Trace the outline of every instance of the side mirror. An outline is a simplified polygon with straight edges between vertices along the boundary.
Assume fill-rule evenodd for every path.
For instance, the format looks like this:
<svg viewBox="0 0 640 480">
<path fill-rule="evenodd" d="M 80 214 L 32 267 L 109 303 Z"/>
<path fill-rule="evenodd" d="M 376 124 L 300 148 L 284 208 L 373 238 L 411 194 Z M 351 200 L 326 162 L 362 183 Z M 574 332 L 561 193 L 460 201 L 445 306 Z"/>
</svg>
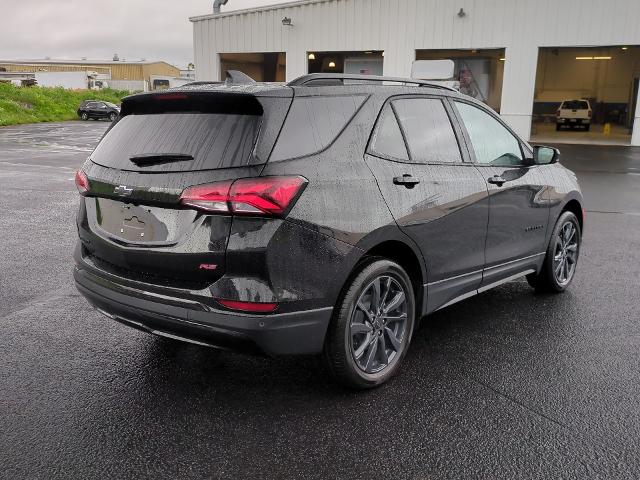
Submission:
<svg viewBox="0 0 640 480">
<path fill-rule="evenodd" d="M 547 146 L 539 145 L 534 145 L 533 148 L 533 158 L 534 164 L 543 165 L 557 163 L 559 159 L 560 155 L 560 151 L 556 148 Z"/>
</svg>

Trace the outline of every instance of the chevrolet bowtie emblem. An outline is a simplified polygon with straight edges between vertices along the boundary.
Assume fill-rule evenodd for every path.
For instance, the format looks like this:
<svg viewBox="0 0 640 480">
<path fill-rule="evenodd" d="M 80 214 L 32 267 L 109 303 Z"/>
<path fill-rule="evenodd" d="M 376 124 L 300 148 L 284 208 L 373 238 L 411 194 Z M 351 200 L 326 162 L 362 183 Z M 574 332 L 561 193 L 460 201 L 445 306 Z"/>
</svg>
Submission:
<svg viewBox="0 0 640 480">
<path fill-rule="evenodd" d="M 122 196 L 129 196 L 133 192 L 133 188 L 130 188 L 125 185 L 119 185 L 121 186 L 117 186 L 114 190 L 114 194 L 116 194 Z"/>
</svg>

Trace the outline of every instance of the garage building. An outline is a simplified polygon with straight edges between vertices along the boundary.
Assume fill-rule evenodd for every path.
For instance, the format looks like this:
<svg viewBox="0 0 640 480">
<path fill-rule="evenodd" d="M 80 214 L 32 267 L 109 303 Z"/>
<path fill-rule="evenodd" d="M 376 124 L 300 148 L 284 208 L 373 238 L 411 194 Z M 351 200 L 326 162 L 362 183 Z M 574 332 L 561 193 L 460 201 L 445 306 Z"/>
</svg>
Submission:
<svg viewBox="0 0 640 480">
<path fill-rule="evenodd" d="M 598 0 L 466 0 L 456 3 L 446 0 L 305 0 L 265 7 L 192 17 L 197 80 L 221 80 L 226 69 L 240 69 L 259 81 L 288 81 L 307 73 L 322 72 L 376 74 L 409 77 L 414 60 L 451 58 L 455 65 L 455 79 L 460 82 L 461 90 L 482 100 L 496 110 L 522 137 L 534 140 L 640 145 L 638 82 L 640 75 L 640 3 L 636 0 L 616 0 L 609 2 Z M 563 100 L 587 99 L 590 106 L 591 129 L 555 129 L 557 111 Z"/>
</svg>

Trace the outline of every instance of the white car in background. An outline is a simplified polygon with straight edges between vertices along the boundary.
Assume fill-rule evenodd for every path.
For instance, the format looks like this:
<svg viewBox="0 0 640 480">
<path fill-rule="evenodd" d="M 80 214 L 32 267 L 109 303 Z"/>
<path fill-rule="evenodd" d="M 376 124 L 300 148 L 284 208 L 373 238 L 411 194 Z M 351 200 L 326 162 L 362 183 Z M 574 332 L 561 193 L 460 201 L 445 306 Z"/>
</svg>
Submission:
<svg viewBox="0 0 640 480">
<path fill-rule="evenodd" d="M 579 100 L 566 100 L 561 103 L 556 113 L 556 130 L 559 131 L 563 125 L 571 128 L 576 127 L 582 127 L 589 132 L 592 114 L 592 110 L 589 101 L 581 99 Z"/>
</svg>

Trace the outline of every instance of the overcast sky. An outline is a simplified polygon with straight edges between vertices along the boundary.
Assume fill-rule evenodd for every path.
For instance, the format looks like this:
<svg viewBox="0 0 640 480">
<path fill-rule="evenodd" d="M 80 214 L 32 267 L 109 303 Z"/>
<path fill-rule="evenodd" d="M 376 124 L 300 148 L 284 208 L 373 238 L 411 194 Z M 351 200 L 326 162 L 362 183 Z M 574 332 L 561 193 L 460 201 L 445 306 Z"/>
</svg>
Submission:
<svg viewBox="0 0 640 480">
<path fill-rule="evenodd" d="M 2 18 L 0 29 L 0 59 L 72 58 L 111 59 L 114 53 L 118 53 L 121 59 L 154 59 L 165 60 L 182 67 L 193 60 L 192 27 L 188 17 L 211 13 L 213 1 L 203 0 L 154 1 L 146 0 L 2 0 Z M 288 0 L 230 0 L 221 10 L 226 11 L 280 3 Z"/>
</svg>

